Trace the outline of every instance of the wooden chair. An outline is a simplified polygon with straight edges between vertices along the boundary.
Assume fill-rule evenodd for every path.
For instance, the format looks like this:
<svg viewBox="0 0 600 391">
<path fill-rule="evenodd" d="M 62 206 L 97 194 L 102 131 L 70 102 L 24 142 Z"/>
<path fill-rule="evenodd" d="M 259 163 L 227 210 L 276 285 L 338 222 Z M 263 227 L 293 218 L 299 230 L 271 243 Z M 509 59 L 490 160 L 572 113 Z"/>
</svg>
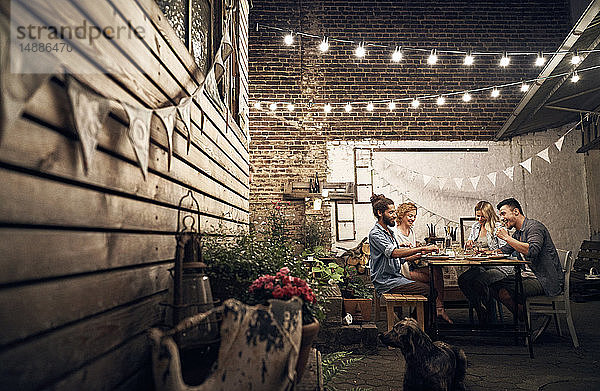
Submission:
<svg viewBox="0 0 600 391">
<path fill-rule="evenodd" d="M 569 290 L 570 286 L 570 276 L 574 261 L 571 251 L 561 250 L 557 249 L 561 265 L 564 271 L 564 290 L 562 294 L 555 296 L 535 296 L 526 298 L 526 311 L 529 323 L 531 325 L 531 313 L 540 313 L 553 315 L 558 334 L 562 336 L 562 331 L 558 314 L 564 314 L 566 318 L 567 323 L 574 347 L 578 347 L 579 345 L 573 322 L 570 304 Z"/>
<path fill-rule="evenodd" d="M 390 293 L 384 293 L 382 296 L 383 301 L 385 302 L 386 308 L 388 331 L 392 329 L 394 325 L 394 308 L 401 306 L 402 307 L 416 307 L 417 315 L 417 322 L 420 328 L 424 331 L 425 321 L 425 316 L 424 306 L 428 299 L 424 296 L 420 295 L 398 294 Z"/>
</svg>

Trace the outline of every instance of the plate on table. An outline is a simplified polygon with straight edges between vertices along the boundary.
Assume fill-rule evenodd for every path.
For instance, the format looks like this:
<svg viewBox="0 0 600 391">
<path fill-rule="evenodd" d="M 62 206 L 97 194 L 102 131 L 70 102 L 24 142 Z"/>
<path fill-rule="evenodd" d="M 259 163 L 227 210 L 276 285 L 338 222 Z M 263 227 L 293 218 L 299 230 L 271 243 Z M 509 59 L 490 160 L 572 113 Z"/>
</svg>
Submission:
<svg viewBox="0 0 600 391">
<path fill-rule="evenodd" d="M 466 258 L 467 260 L 476 261 L 480 261 L 489 260 L 490 258 L 486 256 L 467 256 Z"/>
<path fill-rule="evenodd" d="M 492 260 L 496 260 L 505 259 L 507 258 L 506 255 L 491 255 L 487 257 L 487 259 Z"/>
</svg>

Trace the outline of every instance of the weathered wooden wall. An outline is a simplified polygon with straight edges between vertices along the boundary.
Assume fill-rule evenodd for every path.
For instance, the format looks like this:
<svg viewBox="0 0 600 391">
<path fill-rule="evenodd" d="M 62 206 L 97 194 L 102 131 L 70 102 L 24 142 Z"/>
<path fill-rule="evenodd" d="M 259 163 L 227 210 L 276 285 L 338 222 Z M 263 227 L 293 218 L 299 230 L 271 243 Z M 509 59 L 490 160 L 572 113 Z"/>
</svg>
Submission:
<svg viewBox="0 0 600 391">
<path fill-rule="evenodd" d="M 166 300 L 175 245 L 178 200 L 191 189 L 200 203 L 202 231 L 211 232 L 219 227 L 232 232 L 248 228 L 248 133 L 235 124 L 233 118 L 223 115 L 211 99 L 204 95 L 192 105 L 193 144 L 187 154 L 187 133 L 180 122 L 174 136 L 174 154 L 171 172 L 167 168 L 167 135 L 155 116 L 152 123 L 148 179 L 144 180 L 125 132 L 128 122 L 123 112 L 114 107 L 101 133 L 95 159 L 87 177 L 83 172 L 78 142 L 74 132 L 64 79 L 57 75 L 44 84 L 27 105 L 24 114 L 12 129 L 4 133 L 0 149 L 0 367 L 0 390 L 56 389 L 60 390 L 148 389 L 152 382 L 146 329 L 163 321 L 159 302 Z M 120 47 L 118 41 L 97 40 L 94 45 L 74 50 L 66 66 L 72 71 L 89 71 L 76 77 L 104 96 L 148 108 L 174 104 L 194 92 L 203 79 L 189 53 L 152 0 L 99 0 L 95 3 L 73 1 L 57 10 L 54 1 L 47 2 L 44 9 L 22 9 L 40 23 L 62 24 L 70 20 L 88 20 L 99 25 L 112 23 L 113 18 L 127 18 L 134 26 L 145 26 L 145 38 L 130 41 Z M 247 116 L 247 3 L 241 0 L 239 48 L 235 53 L 239 58 L 241 79 L 240 109 Z M 9 1 L 2 1 L 0 13 L 9 14 Z M 201 108 L 205 115 L 204 130 L 200 131 Z M 110 64 L 122 71 L 116 74 Z"/>
</svg>

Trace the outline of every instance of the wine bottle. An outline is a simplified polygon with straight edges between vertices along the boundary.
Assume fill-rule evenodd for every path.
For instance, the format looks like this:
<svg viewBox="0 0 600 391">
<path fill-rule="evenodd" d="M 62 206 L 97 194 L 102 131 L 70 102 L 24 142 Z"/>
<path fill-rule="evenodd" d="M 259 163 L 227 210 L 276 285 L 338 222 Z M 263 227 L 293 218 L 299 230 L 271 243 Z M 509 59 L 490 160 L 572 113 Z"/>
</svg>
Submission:
<svg viewBox="0 0 600 391">
<path fill-rule="evenodd" d="M 309 193 L 314 193 L 314 189 L 313 180 L 311 177 L 309 184 Z"/>
<path fill-rule="evenodd" d="M 318 173 L 316 171 L 315 176 L 315 191 L 316 193 L 320 193 L 321 189 L 320 190 L 320 185 L 318 177 Z"/>
</svg>

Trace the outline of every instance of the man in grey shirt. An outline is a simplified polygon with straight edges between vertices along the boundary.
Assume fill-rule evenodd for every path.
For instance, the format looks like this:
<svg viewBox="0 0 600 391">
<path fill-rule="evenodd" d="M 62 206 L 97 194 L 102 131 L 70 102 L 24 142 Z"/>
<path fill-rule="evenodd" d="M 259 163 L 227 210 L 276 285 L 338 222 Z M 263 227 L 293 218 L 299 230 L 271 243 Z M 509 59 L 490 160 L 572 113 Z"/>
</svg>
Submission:
<svg viewBox="0 0 600 391">
<path fill-rule="evenodd" d="M 526 297 L 542 295 L 552 296 L 560 294 L 563 289 L 564 275 L 555 246 L 547 229 L 541 222 L 525 217 L 518 201 L 513 198 L 503 200 L 498 205 L 499 214 L 506 228 L 516 228 L 515 233 L 511 237 L 505 228 L 500 228 L 496 233 L 498 238 L 507 242 L 500 250 L 504 253 L 516 253 L 517 257 L 530 262 L 530 266 L 535 276 L 530 278 L 526 277 L 523 280 L 523 288 L 524 294 L 519 303 L 515 303 L 514 276 L 510 276 L 492 285 L 500 301 L 513 313 L 518 310 L 518 314 L 521 319 L 524 315 L 523 306 Z M 551 319 L 547 317 L 540 331 L 533 336 L 538 337 Z"/>
</svg>

